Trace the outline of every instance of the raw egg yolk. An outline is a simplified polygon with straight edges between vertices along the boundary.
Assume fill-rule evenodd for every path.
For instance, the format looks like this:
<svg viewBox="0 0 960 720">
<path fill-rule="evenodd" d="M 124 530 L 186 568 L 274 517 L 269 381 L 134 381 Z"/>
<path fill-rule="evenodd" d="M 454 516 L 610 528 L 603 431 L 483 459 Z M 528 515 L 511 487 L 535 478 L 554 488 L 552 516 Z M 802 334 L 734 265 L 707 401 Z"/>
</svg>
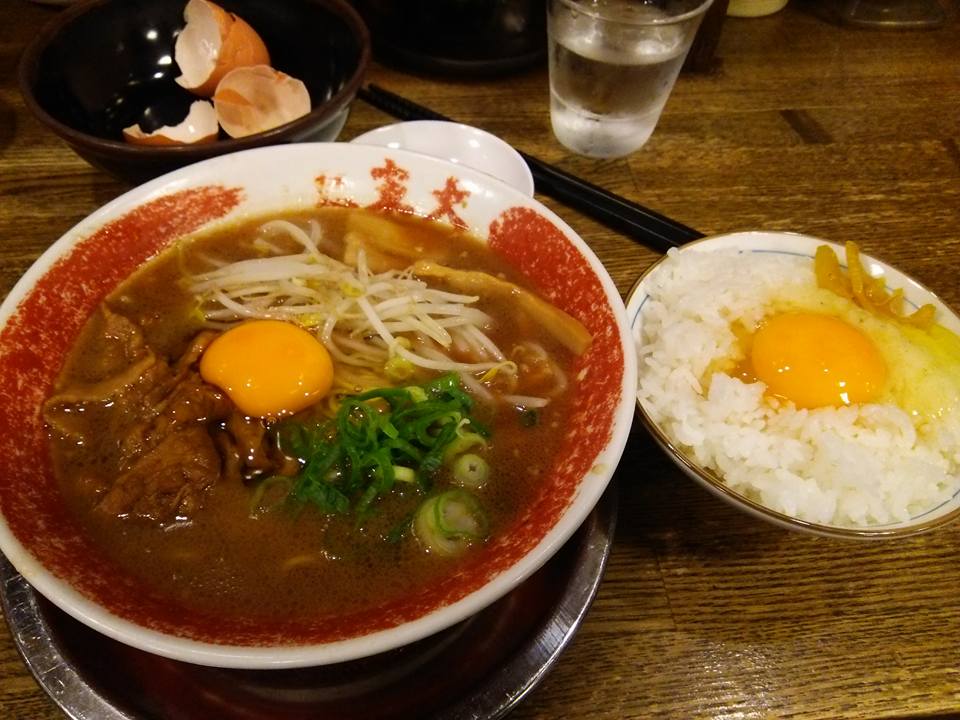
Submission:
<svg viewBox="0 0 960 720">
<path fill-rule="evenodd" d="M 271 320 L 257 320 L 243 323 L 227 331 L 214 340 L 205 351 L 200 362 L 200 373 L 204 380 L 222 389 L 243 413 L 253 417 L 274 417 L 295 413 L 311 405 L 328 393 L 332 384 L 333 368 L 331 359 L 326 349 L 311 333 L 290 323 Z"/>
<path fill-rule="evenodd" d="M 816 313 L 785 313 L 770 317 L 761 324 L 753 337 L 750 358 L 756 377 L 765 383 L 770 394 L 791 400 L 800 408 L 815 408 L 825 406 L 838 406 L 871 401 L 881 392 L 888 372 L 885 362 L 871 339 L 861 331 L 842 319 Z"/>
</svg>

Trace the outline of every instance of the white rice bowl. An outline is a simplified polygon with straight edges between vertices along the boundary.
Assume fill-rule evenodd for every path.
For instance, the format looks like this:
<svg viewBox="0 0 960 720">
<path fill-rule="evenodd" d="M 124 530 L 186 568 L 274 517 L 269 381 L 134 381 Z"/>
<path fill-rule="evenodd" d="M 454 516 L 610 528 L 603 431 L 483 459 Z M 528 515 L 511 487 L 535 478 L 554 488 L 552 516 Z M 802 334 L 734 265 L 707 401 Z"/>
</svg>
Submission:
<svg viewBox="0 0 960 720">
<path fill-rule="evenodd" d="M 795 519 L 813 528 L 896 529 L 938 524 L 938 520 L 960 512 L 960 414 L 956 404 L 934 421 L 903 409 L 897 398 L 914 391 L 918 375 L 899 378 L 899 366 L 913 368 L 914 354 L 924 349 L 897 347 L 897 324 L 871 316 L 849 302 L 815 287 L 812 257 L 819 240 L 789 234 L 740 233 L 741 241 L 702 241 L 680 251 L 673 250 L 644 277 L 631 298 L 628 314 L 633 319 L 639 357 L 638 403 L 646 420 L 662 435 L 660 444 L 682 455 L 681 466 L 700 481 L 723 483 L 722 494 L 778 516 Z M 859 313 L 854 322 L 877 326 L 870 333 L 886 333 L 898 352 L 888 379 L 894 393 L 870 403 L 805 410 L 766 396 L 763 381 L 746 382 L 714 369 L 718 360 L 744 354 L 731 324 L 738 321 L 750 329 L 774 309 L 810 309 L 813 302 L 831 306 L 828 314 Z M 960 388 L 951 379 L 935 378 L 925 392 L 940 397 L 945 393 L 960 397 Z M 893 271 L 866 257 L 871 275 L 885 269 L 889 286 L 898 287 Z M 956 322 L 956 317 L 939 303 L 938 323 Z M 907 297 L 923 289 L 905 278 Z M 842 263 L 842 248 L 835 248 Z"/>
</svg>

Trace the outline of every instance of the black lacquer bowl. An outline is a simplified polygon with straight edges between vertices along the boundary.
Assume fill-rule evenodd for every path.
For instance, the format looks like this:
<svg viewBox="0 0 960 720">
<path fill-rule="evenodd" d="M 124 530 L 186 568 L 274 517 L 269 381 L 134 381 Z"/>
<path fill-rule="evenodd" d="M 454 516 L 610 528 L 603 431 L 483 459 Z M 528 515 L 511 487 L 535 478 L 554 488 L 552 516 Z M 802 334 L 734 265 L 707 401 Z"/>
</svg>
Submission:
<svg viewBox="0 0 960 720">
<path fill-rule="evenodd" d="M 181 73 L 174 60 L 175 39 L 184 25 L 183 10 L 186 3 L 166 0 L 86 0 L 57 15 L 28 46 L 21 60 L 19 74 L 21 93 L 33 114 L 91 164 L 134 184 L 199 160 L 252 147 L 298 141 L 331 141 L 340 133 L 370 57 L 370 37 L 362 19 L 345 0 L 286 0 L 277 3 L 258 0 L 223 0 L 217 4 L 247 21 L 265 41 L 273 67 L 305 82 L 312 99 L 311 113 L 274 129 L 236 140 L 223 135 L 214 143 L 199 145 L 149 146 L 129 144 L 122 139 L 122 128 L 139 122 L 145 132 L 182 121 L 195 97 L 173 81 Z"/>
</svg>

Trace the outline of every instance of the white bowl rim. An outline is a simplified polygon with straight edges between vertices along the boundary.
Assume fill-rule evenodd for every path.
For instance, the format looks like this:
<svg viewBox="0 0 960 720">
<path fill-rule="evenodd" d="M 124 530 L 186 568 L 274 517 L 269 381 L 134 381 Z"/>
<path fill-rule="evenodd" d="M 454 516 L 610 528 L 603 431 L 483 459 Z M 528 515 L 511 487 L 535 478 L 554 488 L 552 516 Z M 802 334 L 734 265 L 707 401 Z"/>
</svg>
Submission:
<svg viewBox="0 0 960 720">
<path fill-rule="evenodd" d="M 92 213 L 60 237 L 29 267 L 0 306 L 0 329 L 4 326 L 40 277 L 79 240 L 138 205 L 185 188 L 230 180 L 221 174 L 232 164 L 269 157 L 277 167 L 294 166 L 312 153 L 354 154 L 362 158 L 383 159 L 386 153 L 409 164 L 449 175 L 454 170 L 459 178 L 507 195 L 513 205 L 531 207 L 552 223 L 579 252 L 599 282 L 615 321 L 623 354 L 623 375 L 620 385 L 620 397 L 612 415 L 611 436 L 600 453 L 609 462 L 586 473 L 560 520 L 517 562 L 465 597 L 398 626 L 339 641 L 319 644 L 265 647 L 209 643 L 159 632 L 120 617 L 85 596 L 47 570 L 14 535 L 0 514 L 0 550 L 38 592 L 75 619 L 118 641 L 161 656 L 196 664 L 227 668 L 264 669 L 316 666 L 348 661 L 384 652 L 427 637 L 471 616 L 493 603 L 538 570 L 578 529 L 599 500 L 615 470 L 628 438 L 632 422 L 636 382 L 636 359 L 621 295 L 603 265 L 583 239 L 549 208 L 488 174 L 418 153 L 370 146 L 328 142 L 278 145 L 225 154 L 171 172 L 131 189 Z"/>
<path fill-rule="evenodd" d="M 715 496 L 759 519 L 767 521 L 786 529 L 823 537 L 854 540 L 886 540 L 930 532 L 960 519 L 960 490 L 939 506 L 925 510 L 920 516 L 904 522 L 867 526 L 850 526 L 811 522 L 781 513 L 749 498 L 727 486 L 716 473 L 693 462 L 648 415 L 638 398 L 636 405 L 637 414 L 656 442 L 683 472 Z M 734 249 L 744 251 L 762 251 L 774 244 L 788 244 L 798 254 L 810 256 L 817 246 L 826 244 L 832 247 L 843 257 L 844 247 L 839 243 L 803 233 L 783 231 L 746 230 L 709 236 L 692 241 L 678 248 L 679 252 L 706 252 L 722 249 Z M 874 256 L 861 252 L 861 261 L 872 276 L 884 275 L 893 285 L 904 289 L 905 300 L 917 306 L 924 303 L 931 303 L 937 308 L 940 322 L 955 332 L 960 333 L 960 316 L 926 286 L 897 268 Z M 636 344 L 642 306 L 645 301 L 643 286 L 665 260 L 666 256 L 649 265 L 627 294 L 627 315 Z M 930 519 L 922 520 L 924 516 L 944 508 L 952 508 Z"/>
</svg>

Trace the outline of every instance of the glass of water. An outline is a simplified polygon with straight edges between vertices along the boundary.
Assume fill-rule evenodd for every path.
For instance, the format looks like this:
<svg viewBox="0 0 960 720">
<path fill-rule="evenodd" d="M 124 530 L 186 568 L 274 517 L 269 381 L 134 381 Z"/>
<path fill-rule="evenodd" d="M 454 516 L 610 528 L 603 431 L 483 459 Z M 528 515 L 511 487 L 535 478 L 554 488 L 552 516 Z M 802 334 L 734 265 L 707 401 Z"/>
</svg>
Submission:
<svg viewBox="0 0 960 720">
<path fill-rule="evenodd" d="M 713 0 L 548 0 L 549 75 L 551 100 L 551 120 L 554 134 L 563 145 L 581 155 L 602 158 L 620 157 L 635 151 L 647 142 L 655 127 L 702 19 Z"/>
</svg>

